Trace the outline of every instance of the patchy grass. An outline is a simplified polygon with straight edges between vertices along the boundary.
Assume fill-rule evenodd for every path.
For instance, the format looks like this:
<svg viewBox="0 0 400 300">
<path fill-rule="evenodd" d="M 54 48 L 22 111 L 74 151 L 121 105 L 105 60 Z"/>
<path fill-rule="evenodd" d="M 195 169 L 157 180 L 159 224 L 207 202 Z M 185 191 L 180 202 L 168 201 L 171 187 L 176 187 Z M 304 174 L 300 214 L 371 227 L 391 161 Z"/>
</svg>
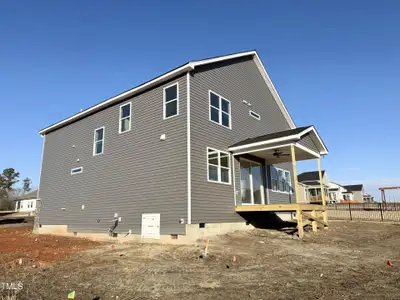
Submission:
<svg viewBox="0 0 400 300">
<path fill-rule="evenodd" d="M 399 299 L 400 291 L 400 225 L 368 223 L 333 222 L 329 230 L 320 230 L 317 235 L 307 234 L 304 240 L 300 241 L 280 232 L 265 230 L 244 231 L 217 237 L 210 240 L 209 255 L 205 258 L 199 258 L 203 251 L 203 242 L 193 246 L 181 245 L 167 245 L 143 243 L 119 244 L 113 249 L 108 245 L 97 245 L 93 249 L 73 254 L 52 264 L 35 268 L 14 265 L 5 272 L 0 272 L 0 282 L 23 282 L 23 289 L 17 293 L 16 299 L 64 299 L 69 291 L 76 290 L 77 299 L 92 299 L 98 296 L 102 299 L 272 299 Z M 392 262 L 393 268 L 386 265 L 388 259 Z M 237 263 L 233 263 L 233 256 L 237 256 Z"/>
</svg>

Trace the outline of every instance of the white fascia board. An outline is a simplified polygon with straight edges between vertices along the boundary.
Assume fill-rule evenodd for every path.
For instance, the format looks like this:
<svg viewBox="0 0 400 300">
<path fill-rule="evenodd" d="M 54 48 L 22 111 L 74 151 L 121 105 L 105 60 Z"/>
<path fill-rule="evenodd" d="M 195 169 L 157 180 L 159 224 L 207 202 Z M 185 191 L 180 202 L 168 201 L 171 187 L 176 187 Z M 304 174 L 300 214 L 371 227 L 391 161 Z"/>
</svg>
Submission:
<svg viewBox="0 0 400 300">
<path fill-rule="evenodd" d="M 229 151 L 235 151 L 244 149 L 249 148 L 271 144 L 286 141 L 300 139 L 298 136 L 299 135 L 290 135 L 292 136 L 288 136 L 279 138 L 272 139 L 270 140 L 257 142 L 240 146 L 232 147 L 228 148 Z"/>
<path fill-rule="evenodd" d="M 296 143 L 295 142 L 295 146 L 300 149 L 318 158 L 321 156 L 316 152 L 300 144 Z"/>
<path fill-rule="evenodd" d="M 272 139 L 270 140 L 253 143 L 240 146 L 232 147 L 228 148 L 229 151 L 233 152 L 239 150 L 251 148 L 255 147 L 260 146 L 276 143 L 287 141 L 295 140 L 299 140 L 303 137 L 302 136 L 311 131 L 313 131 L 315 135 L 318 139 L 320 141 L 320 145 L 323 150 L 319 153 L 320 155 L 324 155 L 328 154 L 328 152 L 314 128 L 313 126 L 312 126 L 297 134 L 279 138 Z M 312 154 L 318 154 L 312 151 L 313 153 L 309 152 Z"/>
<path fill-rule="evenodd" d="M 202 60 L 190 62 L 192 63 L 189 64 L 193 65 L 193 67 L 201 66 L 207 64 L 214 63 L 227 60 L 243 57 L 252 55 L 256 55 L 256 51 L 247 51 L 249 52 L 244 52 L 235 54 L 227 55 L 219 57 Z"/>
<path fill-rule="evenodd" d="M 274 85 L 267 72 L 265 67 L 262 62 L 256 51 L 254 51 L 254 55 L 256 59 L 256 64 L 260 71 L 275 100 L 280 108 L 291 129 L 295 129 L 297 127 L 296 126 L 287 109 L 283 102 Z"/>
<path fill-rule="evenodd" d="M 249 51 L 245 52 L 236 54 L 228 55 L 216 58 L 209 59 L 197 61 L 192 63 L 194 67 L 203 65 L 227 60 L 252 55 L 255 57 L 255 61 L 258 68 L 263 78 L 277 103 L 283 114 L 291 129 L 297 128 L 293 121 L 287 109 L 279 95 L 268 74 L 263 64 L 256 51 Z"/>
<path fill-rule="evenodd" d="M 322 148 L 322 152 L 320 149 L 320 154 L 322 155 L 326 155 L 328 154 L 328 150 L 327 149 L 322 141 L 322 140 L 315 129 L 315 127 L 314 126 L 310 126 L 312 127 L 308 128 L 299 134 L 303 135 L 307 133 L 312 131 L 317 140 L 320 145 L 320 147 Z"/>
<path fill-rule="evenodd" d="M 150 81 L 137 87 L 118 95 L 98 104 L 70 117 L 52 125 L 41 130 L 39 133 L 43 135 L 74 120 L 79 119 L 96 111 L 115 102 L 117 102 L 123 98 L 133 96 L 134 94 L 149 88 L 160 83 L 176 76 L 190 71 L 194 68 L 192 64 L 188 63 L 181 67 L 165 74 Z"/>
</svg>

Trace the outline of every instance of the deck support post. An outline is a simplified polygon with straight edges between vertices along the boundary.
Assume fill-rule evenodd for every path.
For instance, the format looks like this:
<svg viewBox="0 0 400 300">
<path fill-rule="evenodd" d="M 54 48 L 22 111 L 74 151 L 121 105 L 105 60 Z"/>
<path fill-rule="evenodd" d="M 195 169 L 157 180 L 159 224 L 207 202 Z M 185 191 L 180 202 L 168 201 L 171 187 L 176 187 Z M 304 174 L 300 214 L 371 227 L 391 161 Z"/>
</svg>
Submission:
<svg viewBox="0 0 400 300">
<path fill-rule="evenodd" d="M 293 143 L 291 146 L 291 157 L 292 161 L 293 175 L 294 187 L 296 203 L 299 203 L 298 198 L 298 184 L 297 171 L 296 164 L 295 149 Z"/>
<path fill-rule="evenodd" d="M 326 206 L 325 194 L 323 186 L 323 178 L 321 168 L 321 160 L 319 156 L 318 158 L 318 168 L 320 183 L 321 194 L 322 200 L 322 205 L 325 206 Z M 326 224 L 325 229 L 328 229 L 328 219 L 327 210 L 326 210 L 322 212 L 324 223 Z"/>
<path fill-rule="evenodd" d="M 317 214 L 315 210 L 314 209 L 311 213 L 312 217 L 313 217 L 312 224 L 312 229 L 314 233 L 318 231 L 318 225 L 316 220 L 317 216 Z"/>
<path fill-rule="evenodd" d="M 292 164 L 293 174 L 294 188 L 295 194 L 296 204 L 299 204 L 299 198 L 298 193 L 298 185 L 297 170 L 296 165 L 295 148 L 293 144 L 289 147 L 291 147 L 291 154 Z M 299 205 L 298 205 L 298 207 L 296 211 L 297 225 L 299 237 L 301 240 L 304 236 L 303 218 L 302 211 Z"/>
</svg>

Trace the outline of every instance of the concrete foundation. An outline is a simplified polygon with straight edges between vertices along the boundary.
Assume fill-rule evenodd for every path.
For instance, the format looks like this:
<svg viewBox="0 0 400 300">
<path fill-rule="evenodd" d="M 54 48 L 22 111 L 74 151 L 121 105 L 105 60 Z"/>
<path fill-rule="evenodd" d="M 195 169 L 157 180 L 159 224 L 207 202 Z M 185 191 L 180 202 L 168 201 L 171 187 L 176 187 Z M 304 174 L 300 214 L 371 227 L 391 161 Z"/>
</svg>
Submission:
<svg viewBox="0 0 400 300">
<path fill-rule="evenodd" d="M 199 224 L 194 224 L 186 225 L 186 236 L 191 239 L 195 240 L 202 239 L 222 234 L 224 234 L 239 230 L 249 230 L 254 228 L 251 224 L 248 225 L 244 222 L 238 222 L 234 223 L 208 223 L 204 224 L 204 228 L 199 228 Z"/>
<path fill-rule="evenodd" d="M 204 224 L 204 228 L 200 228 L 198 224 L 186 225 L 186 235 L 178 235 L 176 239 L 169 235 L 161 235 L 159 239 L 142 239 L 140 234 L 131 234 L 127 236 L 121 234 L 116 237 L 112 237 L 105 233 L 93 233 L 77 232 L 76 234 L 68 231 L 68 225 L 42 225 L 41 227 L 34 229 L 34 233 L 39 234 L 48 234 L 72 237 L 78 237 L 85 238 L 96 241 L 111 241 L 117 243 L 131 242 L 152 243 L 156 243 L 158 242 L 172 244 L 195 244 L 199 239 L 201 240 L 221 234 L 225 234 L 231 232 L 239 230 L 247 230 L 255 228 L 251 225 L 247 225 L 244 221 L 237 223 L 208 223 Z"/>
</svg>

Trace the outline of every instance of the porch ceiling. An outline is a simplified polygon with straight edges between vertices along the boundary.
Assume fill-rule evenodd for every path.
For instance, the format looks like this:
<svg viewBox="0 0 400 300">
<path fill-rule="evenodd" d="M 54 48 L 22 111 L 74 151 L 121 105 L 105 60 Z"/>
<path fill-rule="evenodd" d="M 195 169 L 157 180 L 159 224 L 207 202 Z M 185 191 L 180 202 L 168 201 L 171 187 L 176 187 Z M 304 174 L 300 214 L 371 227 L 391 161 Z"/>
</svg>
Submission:
<svg viewBox="0 0 400 300">
<path fill-rule="evenodd" d="M 234 152 L 233 155 L 250 154 L 266 160 L 270 164 L 275 164 L 287 162 L 292 162 L 291 153 L 291 145 L 294 145 L 296 161 L 314 159 L 318 157 L 318 155 L 313 154 L 302 148 L 298 147 L 293 143 L 287 144 L 287 143 L 283 145 L 278 145 L 264 149 L 266 148 L 255 149 L 249 150 L 245 152 Z M 276 155 L 277 152 L 280 155 Z"/>
</svg>

